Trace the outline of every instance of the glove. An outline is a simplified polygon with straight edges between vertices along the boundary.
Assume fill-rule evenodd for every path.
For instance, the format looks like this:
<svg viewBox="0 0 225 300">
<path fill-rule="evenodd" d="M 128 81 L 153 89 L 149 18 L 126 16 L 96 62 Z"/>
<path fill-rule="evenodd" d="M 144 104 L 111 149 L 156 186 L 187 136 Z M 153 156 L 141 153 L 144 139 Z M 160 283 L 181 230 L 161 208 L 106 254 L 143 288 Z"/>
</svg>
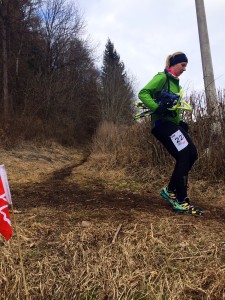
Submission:
<svg viewBox="0 0 225 300">
<path fill-rule="evenodd" d="M 179 124 L 179 126 L 185 130 L 187 133 L 188 131 L 189 125 L 187 125 L 189 124 L 183 121 L 180 121 Z"/>
<path fill-rule="evenodd" d="M 154 113 L 162 116 L 163 117 L 167 116 L 174 117 L 178 114 L 175 111 L 169 110 L 164 105 L 160 103 L 158 107 L 155 111 Z"/>
<path fill-rule="evenodd" d="M 154 111 L 155 114 L 164 116 L 166 113 L 166 111 L 168 111 L 166 107 L 162 105 L 157 106 L 159 107 Z"/>
</svg>

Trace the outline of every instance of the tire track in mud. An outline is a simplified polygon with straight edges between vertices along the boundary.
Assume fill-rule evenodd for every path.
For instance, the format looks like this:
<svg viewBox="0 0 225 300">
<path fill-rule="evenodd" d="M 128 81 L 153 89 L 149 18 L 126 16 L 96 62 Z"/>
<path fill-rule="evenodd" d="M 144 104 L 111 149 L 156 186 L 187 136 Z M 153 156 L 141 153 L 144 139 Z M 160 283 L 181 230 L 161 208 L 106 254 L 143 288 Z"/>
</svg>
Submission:
<svg viewBox="0 0 225 300">
<path fill-rule="evenodd" d="M 35 207 L 44 206 L 50 208 L 62 208 L 69 211 L 76 210 L 91 212 L 95 211 L 97 218 L 103 219 L 108 218 L 122 219 L 126 218 L 127 222 L 132 221 L 132 211 L 138 211 L 148 213 L 155 216 L 162 217 L 172 216 L 180 218 L 195 218 L 194 216 L 190 216 L 178 214 L 172 211 L 170 205 L 159 196 L 154 193 L 145 192 L 141 193 L 124 191 L 117 191 L 107 190 L 101 181 L 93 180 L 88 188 L 81 186 L 75 182 L 67 182 L 64 180 L 70 176 L 73 170 L 81 166 L 87 161 L 89 156 L 87 154 L 81 161 L 62 168 L 52 173 L 47 180 L 39 183 L 30 183 L 22 185 L 18 185 L 14 187 L 12 193 L 15 200 L 14 203 L 15 208 L 21 210 L 28 210 Z M 215 220 L 224 224 L 225 218 L 225 209 L 201 205 L 206 212 L 203 216 L 197 217 L 198 220 Z"/>
</svg>

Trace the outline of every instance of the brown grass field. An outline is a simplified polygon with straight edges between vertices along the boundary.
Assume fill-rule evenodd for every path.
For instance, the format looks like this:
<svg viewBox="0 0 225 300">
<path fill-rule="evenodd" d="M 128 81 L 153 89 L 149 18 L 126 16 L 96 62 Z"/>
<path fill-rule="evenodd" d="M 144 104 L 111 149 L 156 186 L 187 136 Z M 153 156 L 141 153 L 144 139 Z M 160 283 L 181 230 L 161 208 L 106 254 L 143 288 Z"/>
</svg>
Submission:
<svg viewBox="0 0 225 300">
<path fill-rule="evenodd" d="M 85 157 L 79 150 L 67 149 L 54 144 L 48 147 L 41 147 L 26 145 L 9 150 L 1 149 L 1 161 L 6 167 L 12 196 L 14 213 L 10 209 L 14 235 L 8 243 L 0 236 L 1 253 L 0 264 L 0 299 L 49 299 L 53 300 L 88 299 L 104 300 L 108 299 L 151 300 L 225 300 L 225 198 L 222 184 L 216 184 L 206 189 L 207 183 L 199 180 L 191 182 L 190 193 L 197 195 L 196 204 L 205 209 L 205 215 L 198 217 L 178 214 L 172 211 L 168 203 L 159 196 L 158 191 L 165 182 L 163 175 L 152 185 L 142 184 L 127 175 L 124 169 L 116 169 L 98 168 L 98 161 L 104 159 L 96 156 Z M 19 254 L 19 248 L 22 254 L 22 261 Z"/>
</svg>

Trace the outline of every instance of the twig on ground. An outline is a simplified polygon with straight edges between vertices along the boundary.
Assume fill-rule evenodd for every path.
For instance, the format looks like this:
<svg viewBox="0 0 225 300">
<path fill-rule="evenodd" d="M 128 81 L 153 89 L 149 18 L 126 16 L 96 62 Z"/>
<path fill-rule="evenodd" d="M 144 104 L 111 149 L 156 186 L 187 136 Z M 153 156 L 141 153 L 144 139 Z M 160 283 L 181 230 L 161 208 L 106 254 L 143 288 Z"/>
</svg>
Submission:
<svg viewBox="0 0 225 300">
<path fill-rule="evenodd" d="M 121 230 L 122 224 L 119 224 L 119 225 L 115 234 L 112 241 L 112 244 L 114 244 L 117 238 L 119 231 Z"/>
</svg>

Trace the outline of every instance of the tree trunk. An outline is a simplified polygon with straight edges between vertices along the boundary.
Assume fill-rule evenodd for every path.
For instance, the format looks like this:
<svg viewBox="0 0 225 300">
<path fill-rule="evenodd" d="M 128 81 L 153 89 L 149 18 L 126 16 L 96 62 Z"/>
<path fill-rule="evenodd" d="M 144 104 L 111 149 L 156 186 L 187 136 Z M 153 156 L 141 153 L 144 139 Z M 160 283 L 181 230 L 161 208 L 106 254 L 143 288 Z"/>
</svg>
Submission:
<svg viewBox="0 0 225 300">
<path fill-rule="evenodd" d="M 9 101 L 8 82 L 8 62 L 7 43 L 7 0 L 6 1 L 2 0 L 1 3 L 1 10 L 2 30 L 2 50 L 3 70 L 3 115 L 5 123 L 6 124 L 8 120 L 9 116 Z"/>
</svg>

